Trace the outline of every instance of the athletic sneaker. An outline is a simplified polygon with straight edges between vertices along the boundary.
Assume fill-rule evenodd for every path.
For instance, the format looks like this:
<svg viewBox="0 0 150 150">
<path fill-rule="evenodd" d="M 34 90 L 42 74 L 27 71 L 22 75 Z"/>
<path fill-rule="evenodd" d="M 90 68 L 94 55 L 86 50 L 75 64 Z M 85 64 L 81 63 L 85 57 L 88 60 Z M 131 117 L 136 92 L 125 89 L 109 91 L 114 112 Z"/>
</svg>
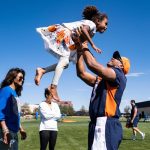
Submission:
<svg viewBox="0 0 150 150">
<path fill-rule="evenodd" d="M 132 140 L 136 140 L 136 136 L 134 135 L 132 135 Z"/>
<path fill-rule="evenodd" d="M 145 137 L 145 133 L 142 134 L 142 138 L 144 141 Z"/>
</svg>

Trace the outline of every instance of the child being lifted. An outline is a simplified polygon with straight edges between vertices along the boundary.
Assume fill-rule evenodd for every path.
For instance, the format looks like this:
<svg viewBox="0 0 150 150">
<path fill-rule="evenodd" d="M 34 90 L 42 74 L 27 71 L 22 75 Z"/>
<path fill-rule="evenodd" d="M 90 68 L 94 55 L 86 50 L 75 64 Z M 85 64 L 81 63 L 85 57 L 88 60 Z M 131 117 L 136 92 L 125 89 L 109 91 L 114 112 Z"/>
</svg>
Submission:
<svg viewBox="0 0 150 150">
<path fill-rule="evenodd" d="M 57 92 L 57 86 L 62 73 L 64 69 L 68 67 L 70 61 L 76 63 L 76 47 L 77 47 L 73 40 L 73 36 L 76 36 L 76 32 L 80 29 L 80 41 L 83 42 L 89 42 L 92 47 L 96 52 L 101 53 L 101 49 L 97 48 L 97 47 L 92 40 L 92 38 L 96 32 L 102 33 L 107 29 L 107 25 L 108 19 L 107 15 L 103 13 L 100 13 L 96 7 L 94 6 L 87 6 L 83 11 L 83 20 L 78 21 L 74 22 L 68 23 L 57 24 L 46 27 L 41 27 L 36 29 L 37 31 L 41 36 L 44 41 L 46 50 L 51 54 L 57 58 L 59 59 L 58 63 L 52 65 L 44 68 L 40 67 L 39 66 L 36 70 L 35 80 L 35 84 L 38 85 L 40 84 L 40 81 L 43 75 L 48 72 L 54 71 L 54 75 L 51 84 L 48 88 L 51 92 L 53 96 L 53 97 L 56 101 L 60 101 L 60 99 Z"/>
</svg>

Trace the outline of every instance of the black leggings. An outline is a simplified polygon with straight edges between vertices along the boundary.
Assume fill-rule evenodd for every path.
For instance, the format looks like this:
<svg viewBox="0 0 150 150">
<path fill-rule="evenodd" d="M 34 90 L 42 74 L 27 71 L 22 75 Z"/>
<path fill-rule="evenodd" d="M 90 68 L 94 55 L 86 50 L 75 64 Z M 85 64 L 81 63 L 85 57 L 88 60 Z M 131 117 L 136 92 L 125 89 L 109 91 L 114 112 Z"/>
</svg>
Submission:
<svg viewBox="0 0 150 150">
<path fill-rule="evenodd" d="M 39 132 L 40 138 L 40 150 L 46 150 L 46 148 L 49 141 L 49 150 L 54 150 L 56 142 L 57 136 L 57 131 L 54 131 L 44 130 Z"/>
</svg>

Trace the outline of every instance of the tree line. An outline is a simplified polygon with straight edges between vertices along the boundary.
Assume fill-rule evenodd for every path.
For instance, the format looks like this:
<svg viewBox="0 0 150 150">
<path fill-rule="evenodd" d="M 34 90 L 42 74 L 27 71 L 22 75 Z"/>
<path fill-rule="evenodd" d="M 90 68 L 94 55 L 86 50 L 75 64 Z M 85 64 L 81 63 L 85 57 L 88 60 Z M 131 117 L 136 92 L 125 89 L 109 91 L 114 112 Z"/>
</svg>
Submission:
<svg viewBox="0 0 150 150">
<path fill-rule="evenodd" d="M 80 116 L 88 116 L 89 114 L 85 107 L 86 106 L 81 106 L 81 108 L 77 111 L 76 112 L 72 106 L 61 106 L 60 104 L 59 108 L 60 107 L 61 114 L 64 114 L 68 116 L 75 116 L 73 115 L 77 116 L 75 115 Z M 35 114 L 38 110 L 38 108 L 36 108 L 32 111 L 34 112 L 32 112 L 28 103 L 26 103 L 22 105 L 21 108 L 21 114 L 22 116 L 27 115 L 35 115 Z"/>
</svg>

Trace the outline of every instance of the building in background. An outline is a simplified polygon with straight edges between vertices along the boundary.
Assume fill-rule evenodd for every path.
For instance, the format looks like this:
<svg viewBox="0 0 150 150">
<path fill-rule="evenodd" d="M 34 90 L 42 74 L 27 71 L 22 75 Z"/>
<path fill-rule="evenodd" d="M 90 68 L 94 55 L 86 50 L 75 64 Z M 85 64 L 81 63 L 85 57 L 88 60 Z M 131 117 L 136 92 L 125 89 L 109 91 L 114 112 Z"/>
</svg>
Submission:
<svg viewBox="0 0 150 150">
<path fill-rule="evenodd" d="M 139 113 L 141 113 L 143 118 L 145 114 L 146 115 L 150 116 L 150 101 L 143 101 L 145 102 L 140 102 L 136 103 L 136 105 L 138 109 Z"/>
</svg>

